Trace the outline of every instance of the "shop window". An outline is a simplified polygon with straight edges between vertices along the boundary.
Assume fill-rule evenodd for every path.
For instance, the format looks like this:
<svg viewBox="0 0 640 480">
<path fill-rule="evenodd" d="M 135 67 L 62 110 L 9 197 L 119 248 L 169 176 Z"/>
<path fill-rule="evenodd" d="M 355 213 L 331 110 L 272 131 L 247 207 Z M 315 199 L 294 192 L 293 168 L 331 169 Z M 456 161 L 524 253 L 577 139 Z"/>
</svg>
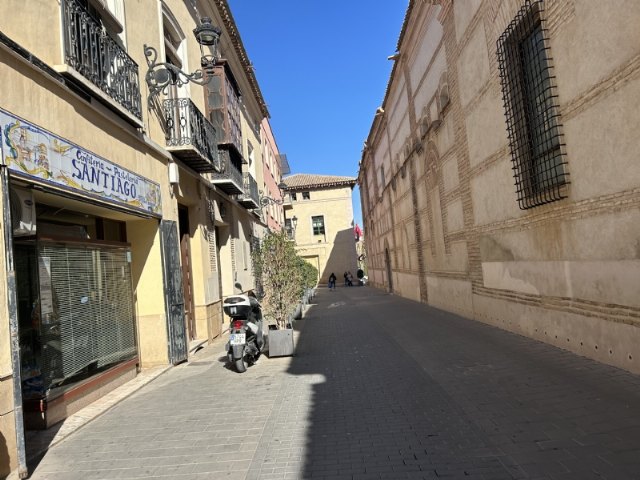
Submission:
<svg viewBox="0 0 640 480">
<path fill-rule="evenodd" d="M 562 127 L 556 99 L 549 45 L 544 18 L 544 0 L 527 0 L 515 18 L 498 40 L 497 51 L 507 124 L 518 202 L 522 210 L 566 198 L 566 191 L 562 187 L 569 183 L 563 151 Z"/>
<path fill-rule="evenodd" d="M 84 214 L 45 204 L 38 204 L 36 208 L 38 237 L 15 239 L 14 255 L 15 259 L 21 358 L 23 377 L 23 395 L 25 399 L 52 399 L 76 383 L 103 371 L 113 365 L 133 358 L 137 355 L 133 301 L 133 290 L 130 266 L 131 254 L 128 245 L 122 242 L 126 239 L 126 227 L 124 222 Z"/>
<path fill-rule="evenodd" d="M 120 362 L 131 359 L 137 355 L 129 248 L 101 244 L 87 240 L 68 242 L 39 240 L 32 243 L 17 243 L 15 252 L 18 284 L 20 340 L 23 380 L 23 394 L 26 399 L 53 398 L 75 383 L 90 377 Z"/>
</svg>

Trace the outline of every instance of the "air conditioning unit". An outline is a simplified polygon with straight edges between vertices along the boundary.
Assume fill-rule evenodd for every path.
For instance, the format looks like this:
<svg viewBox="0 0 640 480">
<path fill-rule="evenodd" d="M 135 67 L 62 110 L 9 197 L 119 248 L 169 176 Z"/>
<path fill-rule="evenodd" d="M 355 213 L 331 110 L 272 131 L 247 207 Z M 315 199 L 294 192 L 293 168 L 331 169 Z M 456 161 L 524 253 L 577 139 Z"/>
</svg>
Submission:
<svg viewBox="0 0 640 480">
<path fill-rule="evenodd" d="M 36 207 L 32 191 L 15 187 L 11 187 L 10 196 L 11 214 L 13 234 L 17 236 L 32 235 L 36 234 Z"/>
</svg>

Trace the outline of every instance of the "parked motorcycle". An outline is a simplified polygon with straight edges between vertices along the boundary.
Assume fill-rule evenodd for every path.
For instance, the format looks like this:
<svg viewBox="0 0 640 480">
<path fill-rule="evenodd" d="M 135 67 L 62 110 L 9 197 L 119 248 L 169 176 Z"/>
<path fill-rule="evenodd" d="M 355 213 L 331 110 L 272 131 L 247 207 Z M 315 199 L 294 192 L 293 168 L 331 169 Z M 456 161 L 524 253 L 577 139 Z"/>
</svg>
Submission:
<svg viewBox="0 0 640 480">
<path fill-rule="evenodd" d="M 255 363 L 261 354 L 265 343 L 262 327 L 263 323 L 261 306 L 258 300 L 251 293 L 231 296 L 223 301 L 223 310 L 231 319 L 229 331 L 229 341 L 226 345 L 227 355 L 230 364 L 234 365 L 237 372 L 242 373 L 246 371 L 247 367 Z"/>
</svg>

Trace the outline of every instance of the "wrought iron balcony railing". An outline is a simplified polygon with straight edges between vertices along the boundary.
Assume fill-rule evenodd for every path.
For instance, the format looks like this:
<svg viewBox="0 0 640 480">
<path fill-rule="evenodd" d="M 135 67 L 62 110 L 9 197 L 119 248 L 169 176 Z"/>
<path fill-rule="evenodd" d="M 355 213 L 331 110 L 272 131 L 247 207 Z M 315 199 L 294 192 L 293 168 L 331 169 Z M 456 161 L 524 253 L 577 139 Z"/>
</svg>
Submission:
<svg viewBox="0 0 640 480">
<path fill-rule="evenodd" d="M 133 60 L 115 40 L 109 36 L 104 27 L 90 15 L 86 8 L 77 0 L 62 0 L 63 31 L 65 54 L 65 62 L 81 75 L 105 93 L 110 98 L 137 118 L 142 120 L 142 109 L 138 70 L 138 66 Z"/>
<path fill-rule="evenodd" d="M 295 230 L 290 226 L 285 226 L 285 231 L 288 239 L 294 241 L 295 241 Z"/>
<path fill-rule="evenodd" d="M 163 108 L 167 127 L 166 136 L 167 148 L 180 158 L 190 167 L 199 172 L 221 171 L 221 164 L 217 146 L 216 129 L 206 118 L 189 98 L 164 99 Z"/>
<path fill-rule="evenodd" d="M 254 209 L 259 207 L 259 192 L 257 182 L 249 172 L 244 172 L 244 182 L 243 184 L 244 190 L 243 194 L 239 195 L 238 201 L 248 208 Z"/>
<path fill-rule="evenodd" d="M 211 182 L 222 190 L 229 194 L 234 194 L 238 195 L 244 193 L 244 189 L 243 174 L 241 170 L 241 164 L 238 164 L 237 158 L 232 154 L 230 150 L 223 149 L 219 149 L 218 153 L 220 157 L 220 173 L 213 173 L 211 177 Z"/>
</svg>

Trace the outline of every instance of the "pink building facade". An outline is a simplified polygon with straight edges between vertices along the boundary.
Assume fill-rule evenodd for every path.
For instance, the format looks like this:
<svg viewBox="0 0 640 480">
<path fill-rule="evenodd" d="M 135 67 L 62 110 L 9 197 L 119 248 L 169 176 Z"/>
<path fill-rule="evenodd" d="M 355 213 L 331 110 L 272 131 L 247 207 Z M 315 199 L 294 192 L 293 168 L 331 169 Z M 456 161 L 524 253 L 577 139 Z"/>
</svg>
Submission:
<svg viewBox="0 0 640 480">
<path fill-rule="evenodd" d="M 282 181 L 282 175 L 289 173 L 289 166 L 285 155 L 279 153 L 275 138 L 268 119 L 264 118 L 261 124 L 262 136 L 262 169 L 263 175 L 261 187 L 261 195 L 280 201 L 283 199 L 278 186 Z M 268 229 L 272 231 L 280 231 L 284 223 L 284 213 L 282 205 L 270 203 L 262 208 L 262 217 Z"/>
</svg>

